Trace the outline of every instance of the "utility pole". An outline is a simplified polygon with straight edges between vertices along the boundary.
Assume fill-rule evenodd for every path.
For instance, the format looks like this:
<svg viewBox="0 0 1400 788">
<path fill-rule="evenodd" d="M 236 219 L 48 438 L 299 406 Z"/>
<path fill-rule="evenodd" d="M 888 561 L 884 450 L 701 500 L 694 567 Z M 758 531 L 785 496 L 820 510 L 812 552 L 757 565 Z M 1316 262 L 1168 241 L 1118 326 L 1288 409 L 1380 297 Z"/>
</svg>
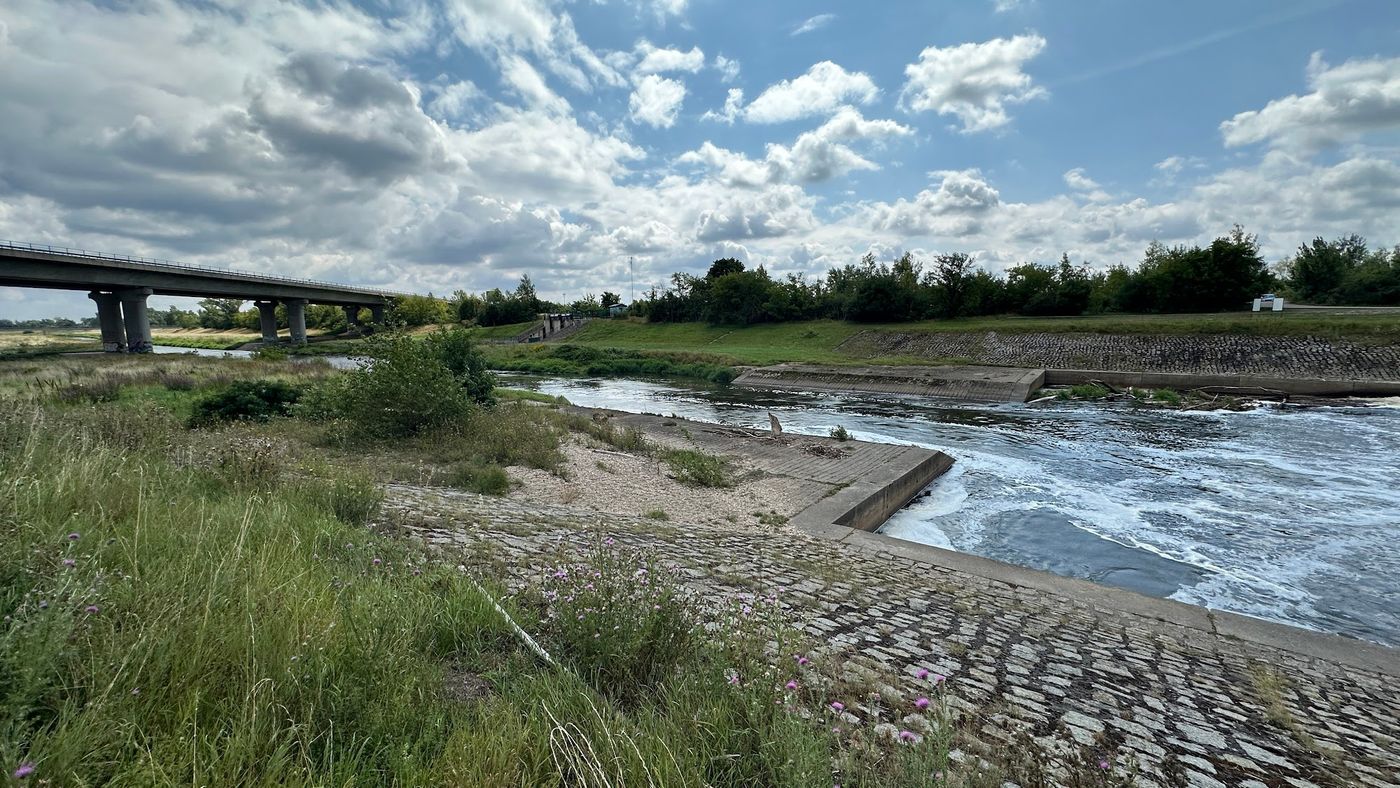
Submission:
<svg viewBox="0 0 1400 788">
<path fill-rule="evenodd" d="M 629 255 L 629 285 L 630 291 L 629 302 L 629 306 L 635 302 L 635 288 L 634 265 L 634 257 Z"/>
</svg>

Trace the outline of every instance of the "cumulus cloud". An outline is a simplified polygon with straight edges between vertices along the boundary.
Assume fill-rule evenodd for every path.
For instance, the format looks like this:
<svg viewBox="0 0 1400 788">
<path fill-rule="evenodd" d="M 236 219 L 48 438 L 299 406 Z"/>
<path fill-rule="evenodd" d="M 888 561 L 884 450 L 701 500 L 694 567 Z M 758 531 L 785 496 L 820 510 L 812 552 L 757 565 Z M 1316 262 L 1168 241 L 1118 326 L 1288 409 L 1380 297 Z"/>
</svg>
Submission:
<svg viewBox="0 0 1400 788">
<path fill-rule="evenodd" d="M 1319 51 L 1311 56 L 1307 70 L 1310 93 L 1272 100 L 1261 110 L 1241 112 L 1220 125 L 1225 144 L 1232 147 L 1264 142 L 1274 146 L 1305 150 L 1316 150 L 1354 139 L 1371 132 L 1400 129 L 1400 58 L 1380 58 L 1349 60 L 1335 67 L 1325 63 Z"/>
<path fill-rule="evenodd" d="M 836 18 L 835 14 L 828 13 L 817 15 L 810 17 L 792 29 L 790 36 L 797 36 L 818 30 L 826 26 Z"/>
<path fill-rule="evenodd" d="M 743 99 L 743 90 L 738 88 L 730 88 L 727 93 L 726 101 L 721 110 L 717 111 L 711 110 L 704 113 L 701 119 L 721 122 L 727 124 L 732 124 L 742 109 Z"/>
<path fill-rule="evenodd" d="M 1088 176 L 1083 168 L 1074 168 L 1064 173 L 1062 177 L 1065 183 L 1071 190 L 1084 196 L 1091 200 L 1100 201 L 1109 199 L 1110 195 L 1102 189 L 1098 183 Z"/>
<path fill-rule="evenodd" d="M 659 48 L 644 40 L 635 47 L 640 59 L 635 68 L 638 73 L 649 74 L 679 71 L 695 73 L 705 66 L 705 55 L 699 47 L 693 47 L 688 51 L 671 48 Z"/>
<path fill-rule="evenodd" d="M 841 106 L 853 102 L 868 105 L 878 97 L 879 90 L 869 76 L 861 72 L 849 72 L 831 61 L 824 61 L 814 65 L 804 74 L 791 80 L 784 80 L 770 86 L 749 104 L 744 113 L 744 119 L 754 123 L 778 123 L 816 115 L 829 114 Z"/>
<path fill-rule="evenodd" d="M 674 124 L 686 94 L 686 89 L 683 83 L 653 74 L 649 74 L 638 81 L 629 101 L 630 115 L 633 121 L 659 128 L 670 128 Z"/>
<path fill-rule="evenodd" d="M 979 218 L 1001 204 L 999 192 L 987 182 L 979 170 L 967 169 L 954 171 L 937 171 L 929 174 L 940 179 L 937 188 L 921 190 L 913 200 L 898 199 L 894 204 L 877 204 L 867 207 L 868 223 L 876 229 L 921 235 L 934 233 L 957 234 L 976 232 L 980 227 Z"/>
<path fill-rule="evenodd" d="M 714 60 L 714 68 L 720 72 L 722 82 L 726 83 L 730 83 L 737 79 L 740 72 L 741 64 L 737 60 L 726 57 L 723 55 L 717 55 Z"/>
<path fill-rule="evenodd" d="M 678 163 L 704 167 L 729 186 L 752 187 L 767 184 L 820 182 L 858 170 L 877 170 L 879 166 L 857 153 L 847 143 L 880 141 L 886 138 L 911 135 L 913 130 L 892 120 L 866 120 L 855 108 L 845 107 L 819 128 L 800 134 L 791 146 L 773 143 L 767 145 L 764 159 L 756 161 L 738 153 L 718 147 L 707 140 L 698 150 L 687 152 L 677 159 Z"/>
<path fill-rule="evenodd" d="M 1026 62 L 1038 55 L 1046 45 L 1045 38 L 1031 34 L 940 48 L 928 47 L 920 53 L 919 62 L 905 66 L 907 80 L 900 95 L 900 105 L 913 112 L 931 111 L 958 117 L 964 133 L 987 131 L 1003 126 L 1010 121 L 1006 108 L 1008 104 L 1021 103 L 1047 95 L 1023 70 Z"/>
</svg>

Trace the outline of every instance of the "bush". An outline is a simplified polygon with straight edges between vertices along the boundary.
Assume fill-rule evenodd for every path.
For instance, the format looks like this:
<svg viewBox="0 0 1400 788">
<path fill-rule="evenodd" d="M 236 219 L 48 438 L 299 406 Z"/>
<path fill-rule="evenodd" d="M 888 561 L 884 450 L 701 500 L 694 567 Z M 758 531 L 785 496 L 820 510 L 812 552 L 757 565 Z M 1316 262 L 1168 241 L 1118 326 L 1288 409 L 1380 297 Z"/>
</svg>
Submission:
<svg viewBox="0 0 1400 788">
<path fill-rule="evenodd" d="M 830 431 L 830 437 L 843 442 L 849 440 L 851 437 L 848 431 L 843 426 L 839 425 Z"/>
<path fill-rule="evenodd" d="M 215 423 L 245 420 L 266 421 L 272 417 L 290 415 L 292 406 L 298 401 L 302 391 L 297 387 L 280 381 L 254 380 L 235 382 L 197 401 L 190 419 L 190 426 L 201 426 Z"/>
<path fill-rule="evenodd" d="M 379 334 L 364 340 L 365 348 L 361 369 L 348 374 L 343 387 L 318 394 L 317 407 L 347 419 L 353 432 L 373 437 L 405 437 L 464 418 L 473 409 L 471 395 L 451 369 L 442 362 L 438 347 L 396 332 Z"/>
<path fill-rule="evenodd" d="M 663 459 L 670 468 L 675 478 L 682 482 L 696 486 L 722 488 L 733 487 L 733 482 L 729 472 L 729 463 L 722 458 L 692 450 L 669 450 L 663 454 Z"/>
<path fill-rule="evenodd" d="M 423 340 L 429 350 L 457 379 L 472 401 L 490 405 L 494 400 L 495 375 L 488 371 L 485 360 L 475 347 L 468 332 L 462 328 L 440 329 Z"/>
<path fill-rule="evenodd" d="M 576 563 L 560 566 L 547 574 L 543 592 L 545 627 L 564 658 L 600 692 L 626 705 L 633 705 L 649 695 L 651 690 L 675 674 L 677 667 L 694 652 L 697 616 L 681 595 L 679 581 L 647 553 L 615 550 L 610 539 L 595 542 Z"/>
<path fill-rule="evenodd" d="M 459 463 L 450 473 L 448 481 L 453 487 L 485 495 L 501 496 L 510 490 L 510 480 L 504 469 L 492 463 L 469 462 Z"/>
</svg>

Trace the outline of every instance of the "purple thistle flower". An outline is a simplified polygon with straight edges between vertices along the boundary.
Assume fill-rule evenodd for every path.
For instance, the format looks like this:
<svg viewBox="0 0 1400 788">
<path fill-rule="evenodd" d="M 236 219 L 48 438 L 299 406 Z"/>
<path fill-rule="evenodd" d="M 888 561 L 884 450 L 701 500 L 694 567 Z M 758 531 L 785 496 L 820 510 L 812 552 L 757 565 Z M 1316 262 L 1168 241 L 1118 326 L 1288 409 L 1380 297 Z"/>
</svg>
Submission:
<svg viewBox="0 0 1400 788">
<path fill-rule="evenodd" d="M 926 669 L 920 668 L 916 673 L 916 678 L 922 680 L 927 678 L 931 673 Z"/>
<path fill-rule="evenodd" d="M 801 666 L 805 666 L 810 664 L 810 660 L 804 656 L 797 658 L 797 663 Z"/>
<path fill-rule="evenodd" d="M 62 561 L 63 565 L 67 567 L 73 567 L 76 563 L 75 559 L 69 558 L 64 558 Z"/>
<path fill-rule="evenodd" d="M 845 708 L 843 703 L 839 701 L 835 701 L 830 704 L 830 708 L 837 712 L 842 712 Z"/>
<path fill-rule="evenodd" d="M 17 779 L 21 779 L 25 778 L 34 772 L 35 768 L 35 763 L 26 761 L 21 763 L 12 773 L 13 778 Z"/>
<path fill-rule="evenodd" d="M 99 607 L 95 605 L 89 605 L 85 607 L 85 612 L 91 614 L 95 614 L 99 612 Z"/>
<path fill-rule="evenodd" d="M 934 685 L 944 682 L 947 678 L 941 674 L 935 674 L 933 678 Z"/>
<path fill-rule="evenodd" d="M 80 539 L 80 534 L 77 532 L 72 532 L 67 537 L 69 541 L 76 541 Z"/>
<path fill-rule="evenodd" d="M 372 565 L 377 566 L 382 565 L 382 559 L 376 557 L 372 559 Z"/>
<path fill-rule="evenodd" d="M 917 742 L 919 738 L 918 734 L 907 730 L 903 730 L 899 732 L 899 737 L 901 741 L 910 742 Z"/>
<path fill-rule="evenodd" d="M 930 700 L 926 697 L 919 697 L 915 702 L 915 706 L 920 710 L 927 709 L 930 704 Z"/>
<path fill-rule="evenodd" d="M 1109 761 L 1105 760 L 1100 760 L 1099 765 L 1099 769 L 1105 770 L 1109 769 L 1110 765 Z"/>
<path fill-rule="evenodd" d="M 791 680 L 785 685 L 788 690 L 795 690 L 798 688 L 798 684 L 795 680 Z"/>
</svg>

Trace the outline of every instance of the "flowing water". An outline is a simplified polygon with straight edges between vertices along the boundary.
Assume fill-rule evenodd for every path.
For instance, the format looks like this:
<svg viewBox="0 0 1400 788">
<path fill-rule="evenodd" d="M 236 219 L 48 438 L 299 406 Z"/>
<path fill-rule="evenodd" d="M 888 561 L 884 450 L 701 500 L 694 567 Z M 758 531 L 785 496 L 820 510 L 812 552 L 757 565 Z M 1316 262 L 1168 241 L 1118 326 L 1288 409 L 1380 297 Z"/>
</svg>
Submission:
<svg viewBox="0 0 1400 788">
<path fill-rule="evenodd" d="M 1034 404 L 972 404 L 889 396 L 766 392 L 628 380 L 510 378 L 510 383 L 565 397 L 576 404 L 766 429 L 770 410 L 789 432 L 822 435 L 841 424 L 857 439 L 925 446 L 955 457 L 953 468 L 881 529 L 888 535 L 1152 594 L 1309 628 L 1400 646 L 1400 400 L 1336 407 L 1265 406 L 1246 412 L 1180 412 L 1112 404 L 1052 402 Z"/>
</svg>

